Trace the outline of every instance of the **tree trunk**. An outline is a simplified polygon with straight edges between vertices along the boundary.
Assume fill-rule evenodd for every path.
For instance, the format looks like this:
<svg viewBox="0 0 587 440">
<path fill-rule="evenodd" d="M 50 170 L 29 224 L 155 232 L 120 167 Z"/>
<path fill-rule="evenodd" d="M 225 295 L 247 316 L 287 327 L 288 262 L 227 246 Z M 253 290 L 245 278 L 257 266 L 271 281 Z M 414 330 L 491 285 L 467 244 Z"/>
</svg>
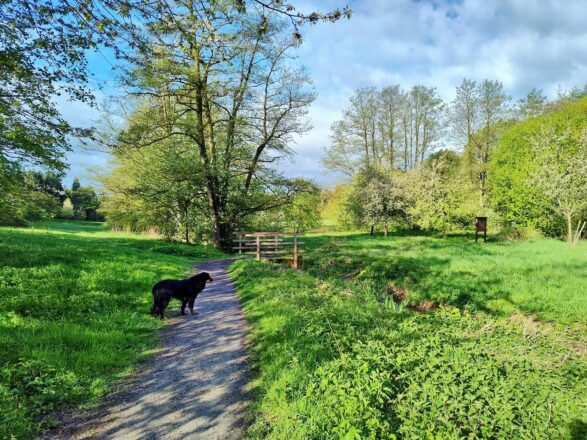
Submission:
<svg viewBox="0 0 587 440">
<path fill-rule="evenodd" d="M 388 227 L 387 222 L 384 226 L 384 237 L 387 237 L 388 235 Z"/>
<path fill-rule="evenodd" d="M 370 235 L 373 236 L 374 234 L 374 225 L 371 225 L 370 230 Z"/>
<path fill-rule="evenodd" d="M 567 217 L 567 239 L 569 244 L 572 244 L 573 242 L 573 234 L 572 221 L 572 217 L 569 213 L 566 217 Z"/>
</svg>

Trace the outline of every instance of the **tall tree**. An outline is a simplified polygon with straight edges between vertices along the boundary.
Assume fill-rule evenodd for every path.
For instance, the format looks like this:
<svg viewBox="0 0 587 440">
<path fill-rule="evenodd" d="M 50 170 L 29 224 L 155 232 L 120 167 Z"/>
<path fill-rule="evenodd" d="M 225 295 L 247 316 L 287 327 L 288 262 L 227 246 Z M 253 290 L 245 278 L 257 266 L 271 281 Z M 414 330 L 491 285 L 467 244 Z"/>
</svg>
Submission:
<svg viewBox="0 0 587 440">
<path fill-rule="evenodd" d="M 456 89 L 456 95 L 449 108 L 449 119 L 452 138 L 461 146 L 465 146 L 471 143 L 473 134 L 478 130 L 479 116 L 479 91 L 477 82 L 465 78 Z"/>
<path fill-rule="evenodd" d="M 400 154 L 401 140 L 401 114 L 404 103 L 404 95 L 398 85 L 394 85 L 383 88 L 380 93 L 379 102 L 379 129 L 381 133 L 381 144 L 382 154 L 387 164 L 391 167 L 395 166 Z"/>
<path fill-rule="evenodd" d="M 445 106 L 442 100 L 438 95 L 436 89 L 418 85 L 411 89 L 405 101 L 403 126 L 405 147 L 404 150 L 404 169 L 410 169 L 414 167 L 419 163 L 423 162 L 427 155 L 434 149 L 435 145 L 442 133 L 443 127 L 442 120 Z"/>
<path fill-rule="evenodd" d="M 523 119 L 539 115 L 544 112 L 548 103 L 548 100 L 541 90 L 534 88 L 523 98 L 522 98 L 517 101 L 515 111 L 518 118 Z"/>
<path fill-rule="evenodd" d="M 230 2 L 194 2 L 190 0 L 176 0 L 174 9 L 169 9 L 165 0 L 148 3 L 155 12 L 144 16 L 147 44 L 138 47 L 124 81 L 131 94 L 142 98 L 145 117 L 135 119 L 119 136 L 115 150 L 140 149 L 163 142 L 177 141 L 196 152 L 201 171 L 209 217 L 213 229 L 212 240 L 217 247 L 229 247 L 231 234 L 241 218 L 261 210 L 271 209 L 289 201 L 297 185 L 275 173 L 268 165 L 292 151 L 288 148 L 294 134 L 304 133 L 309 127 L 305 117 L 308 105 L 313 101 L 315 94 L 304 71 L 298 67 L 290 54 L 296 44 L 286 26 L 266 7 L 248 7 L 246 13 L 233 7 Z"/>
<path fill-rule="evenodd" d="M 486 201 L 488 167 L 492 152 L 498 141 L 498 135 L 503 131 L 510 116 L 510 110 L 509 102 L 511 98 L 504 92 L 502 83 L 496 80 L 485 80 L 478 84 L 478 127 L 471 137 L 466 147 L 466 152 L 472 176 L 478 183 L 480 203 L 483 207 Z"/>
<path fill-rule="evenodd" d="M 322 162 L 326 168 L 338 171 L 350 176 L 362 168 L 391 168 L 401 166 L 406 170 L 414 167 L 433 151 L 442 134 L 444 105 L 434 88 L 415 86 L 408 92 L 403 92 L 397 84 L 380 90 L 371 87 L 358 89 L 349 100 L 349 105 L 343 113 L 343 117 L 331 126 L 331 143 Z"/>
<path fill-rule="evenodd" d="M 0 160 L 64 169 L 64 153 L 70 149 L 69 135 L 89 135 L 88 131 L 80 130 L 73 127 L 61 116 L 54 99 L 59 96 L 72 100 L 92 102 L 93 97 L 87 85 L 86 52 L 97 43 L 97 37 L 78 19 L 76 7 L 64 2 L 57 2 L 50 0 L 4 0 L 0 6 Z"/>
<path fill-rule="evenodd" d="M 569 243 L 574 244 L 578 242 L 585 227 L 585 216 L 587 216 L 587 128 L 576 134 L 569 125 L 561 131 L 552 125 L 546 125 L 530 140 L 534 151 L 537 156 L 538 166 L 537 172 L 531 177 L 531 181 L 546 197 L 548 201 L 547 209 L 551 209 L 558 215 L 563 218 L 566 225 L 567 239 Z M 574 224 L 577 220 L 577 227 L 574 232 Z"/>
</svg>

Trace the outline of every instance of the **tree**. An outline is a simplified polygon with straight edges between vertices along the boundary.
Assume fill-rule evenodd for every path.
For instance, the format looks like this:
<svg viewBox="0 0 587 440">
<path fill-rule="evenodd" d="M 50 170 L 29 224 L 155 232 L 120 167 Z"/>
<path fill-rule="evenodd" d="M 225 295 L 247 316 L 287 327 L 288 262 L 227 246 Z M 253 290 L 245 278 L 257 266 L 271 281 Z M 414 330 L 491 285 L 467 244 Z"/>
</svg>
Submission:
<svg viewBox="0 0 587 440">
<path fill-rule="evenodd" d="M 353 177 L 350 190 L 347 192 L 344 203 L 344 210 L 348 221 L 347 226 L 353 228 L 361 228 L 369 225 L 371 232 L 371 236 L 374 233 L 375 223 L 365 224 L 365 215 L 364 196 L 363 192 L 372 180 L 378 178 L 379 172 L 371 168 L 365 168 L 359 170 Z"/>
<path fill-rule="evenodd" d="M 0 184 L 3 189 L 0 193 L 0 224 L 21 226 L 26 225 L 28 220 L 38 220 L 52 218 L 60 213 L 65 196 L 59 175 L 51 173 L 43 173 L 36 171 L 24 171 L 16 164 L 5 163 L 4 167 L 0 167 Z"/>
<path fill-rule="evenodd" d="M 336 121 L 331 125 L 330 142 L 330 146 L 325 149 L 325 155 L 322 159 L 322 164 L 324 168 L 342 173 L 351 178 L 360 168 L 363 161 L 354 144 L 348 140 L 344 121 Z"/>
<path fill-rule="evenodd" d="M 330 145 L 322 162 L 325 168 L 341 172 L 349 176 L 354 175 L 359 169 L 372 167 L 376 169 L 390 168 L 401 166 L 406 170 L 411 169 L 426 158 L 435 148 L 443 130 L 443 120 L 444 104 L 433 87 L 415 86 L 407 93 L 402 91 L 398 84 L 379 90 L 371 87 L 358 89 L 351 98 L 341 120 L 335 122 L 331 127 Z"/>
<path fill-rule="evenodd" d="M 296 179 L 300 188 L 296 195 L 292 197 L 292 202 L 272 210 L 261 212 L 250 219 L 250 228 L 257 230 L 279 231 L 289 233 L 300 233 L 317 228 L 322 224 L 320 213 L 320 189 L 311 181 L 304 179 Z"/>
<path fill-rule="evenodd" d="M 342 119 L 331 126 L 331 146 L 326 151 L 326 155 L 322 164 L 327 168 L 338 171 L 351 176 L 360 168 L 381 165 L 383 155 L 379 129 L 380 104 L 378 91 L 372 87 L 358 89 L 349 100 L 349 106 L 344 110 Z"/>
<path fill-rule="evenodd" d="M 48 0 L 5 0 L 0 8 L 0 130 L 0 156 L 3 160 L 53 168 L 60 170 L 64 168 L 64 153 L 70 149 L 69 135 L 89 135 L 88 131 L 74 128 L 58 113 L 54 98 L 60 96 L 73 100 L 92 103 L 93 97 L 87 85 L 86 52 L 97 43 L 95 35 L 79 19 L 76 7 L 67 3 Z"/>
<path fill-rule="evenodd" d="M 578 101 L 562 104 L 557 110 L 553 110 L 533 118 L 518 122 L 504 132 L 494 152 L 490 166 L 489 180 L 490 202 L 507 221 L 515 221 L 523 225 L 531 225 L 550 235 L 557 235 L 565 228 L 568 235 L 568 226 L 553 204 L 555 200 L 546 193 L 541 185 L 536 185 L 535 179 L 542 179 L 543 173 L 540 158 L 545 156 L 537 152 L 546 149 L 547 144 L 537 145 L 536 137 L 543 133 L 550 134 L 549 142 L 552 148 L 558 148 L 561 155 L 561 165 L 572 160 L 572 155 L 568 158 L 562 153 L 575 154 L 580 133 L 587 127 L 587 97 Z M 556 146 L 561 144 L 553 137 L 553 132 L 558 136 L 565 136 L 569 139 L 566 151 Z M 569 172 L 574 172 L 574 165 L 570 164 Z"/>
<path fill-rule="evenodd" d="M 100 206 L 100 202 L 94 189 L 89 186 L 81 186 L 79 179 L 76 176 L 73 181 L 71 190 L 67 194 L 71 202 L 73 209 L 75 219 L 90 220 L 97 220 L 98 217 L 96 212 Z"/>
<path fill-rule="evenodd" d="M 403 220 L 406 215 L 410 202 L 408 198 L 408 193 L 399 174 L 391 174 L 387 173 L 374 176 L 363 190 L 363 221 L 368 224 L 375 225 L 383 225 L 384 231 L 384 236 L 387 237 L 390 223 L 395 219 Z"/>
<path fill-rule="evenodd" d="M 366 168 L 361 170 L 354 176 L 352 185 L 346 197 L 344 205 L 350 227 L 370 227 L 372 236 L 376 226 L 383 226 L 386 237 L 392 221 L 404 221 L 409 207 L 411 203 L 410 194 L 405 184 L 405 175 L 402 171 L 378 170 L 371 168 Z"/>
<path fill-rule="evenodd" d="M 573 133 L 572 127 L 566 126 L 562 131 L 551 125 L 547 125 L 534 135 L 531 141 L 538 163 L 537 172 L 531 177 L 530 182 L 538 188 L 545 196 L 548 202 L 547 208 L 552 209 L 566 221 L 567 242 L 574 244 L 578 243 L 585 225 L 582 216 L 587 215 L 587 127 L 578 133 Z M 575 233 L 573 229 L 573 223 L 577 219 L 577 227 Z"/>
<path fill-rule="evenodd" d="M 114 148 L 121 151 L 144 148 L 164 142 L 178 142 L 196 153 L 205 192 L 204 196 L 213 233 L 211 239 L 216 247 L 230 248 L 232 232 L 244 218 L 261 210 L 270 210 L 288 203 L 299 187 L 296 182 L 285 179 L 270 168 L 270 164 L 291 153 L 289 146 L 294 135 L 305 132 L 309 127 L 305 117 L 308 106 L 316 97 L 306 74 L 289 54 L 296 44 L 287 33 L 287 29 L 269 10 L 250 6 L 245 13 L 224 2 L 194 2 L 181 0 L 173 11 L 168 11 L 163 0 L 149 3 L 160 13 L 145 16 L 146 39 L 150 44 L 138 48 L 124 82 L 134 96 L 140 97 L 145 116 L 130 121 L 130 125 L 120 133 Z"/>
<path fill-rule="evenodd" d="M 497 144 L 500 135 L 507 127 L 507 123 L 510 113 L 509 103 L 510 97 L 505 94 L 502 83 L 498 81 L 484 80 L 478 86 L 478 128 L 473 132 L 469 142 L 466 146 L 465 153 L 469 163 L 469 168 L 473 179 L 478 182 L 480 206 L 484 206 L 486 201 L 488 168 L 493 150 Z"/>
<path fill-rule="evenodd" d="M 111 173 L 99 177 L 100 181 L 107 194 L 101 211 L 105 214 L 109 225 L 114 228 L 127 229 L 139 232 L 155 230 L 168 238 L 180 239 L 188 243 L 205 241 L 206 236 L 211 227 L 209 219 L 205 214 L 207 209 L 206 205 L 202 167 L 198 159 L 198 155 L 187 142 L 167 140 L 136 150 L 115 150 Z M 139 112 L 133 115 L 133 121 L 130 125 L 138 124 L 142 118 L 147 118 L 149 113 L 145 114 Z"/>
<path fill-rule="evenodd" d="M 71 192 L 74 192 L 79 190 L 81 186 L 79 179 L 77 176 L 75 176 L 72 183 Z"/>
<path fill-rule="evenodd" d="M 433 154 L 422 164 L 407 174 L 407 183 L 413 194 L 414 203 L 408 211 L 411 221 L 423 230 L 441 231 L 445 234 L 449 229 L 467 227 L 475 216 L 479 214 L 478 200 L 476 196 L 476 189 L 468 177 L 464 168 L 462 155 L 450 150 L 442 150 Z"/>
<path fill-rule="evenodd" d="M 47 172 L 30 171 L 26 173 L 29 175 L 30 184 L 33 190 L 46 193 L 48 195 L 56 199 L 56 202 L 61 206 L 67 197 L 61 181 L 61 175 L 51 171 Z"/>
<path fill-rule="evenodd" d="M 520 119 L 524 119 L 542 114 L 545 110 L 547 106 L 548 102 L 546 97 L 541 90 L 534 88 L 524 97 L 518 100 L 515 111 L 518 118 Z"/>
<path fill-rule="evenodd" d="M 404 94 L 398 85 L 394 85 L 383 88 L 380 93 L 379 102 L 380 111 L 379 120 L 379 129 L 381 133 L 382 153 L 384 157 L 384 162 L 390 167 L 396 166 L 399 158 L 402 139 L 401 136 L 401 117 L 405 100 Z"/>
<path fill-rule="evenodd" d="M 456 96 L 449 108 L 449 120 L 452 136 L 461 146 L 465 146 L 471 143 L 473 134 L 479 129 L 479 92 L 478 85 L 475 81 L 464 78 L 456 90 Z"/>
<path fill-rule="evenodd" d="M 438 95 L 436 89 L 422 86 L 414 86 L 411 90 L 407 97 L 405 112 L 403 123 L 404 129 L 404 170 L 411 169 L 424 160 L 429 153 L 433 150 L 441 134 L 443 126 L 442 121 L 445 106 L 442 100 Z"/>
</svg>

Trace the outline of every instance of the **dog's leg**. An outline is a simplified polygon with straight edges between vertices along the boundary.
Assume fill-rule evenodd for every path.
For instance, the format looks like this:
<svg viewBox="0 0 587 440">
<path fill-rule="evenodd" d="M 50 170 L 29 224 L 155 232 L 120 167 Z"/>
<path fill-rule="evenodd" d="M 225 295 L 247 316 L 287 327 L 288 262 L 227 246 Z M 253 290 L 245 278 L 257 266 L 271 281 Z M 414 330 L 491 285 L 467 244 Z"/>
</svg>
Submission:
<svg viewBox="0 0 587 440">
<path fill-rule="evenodd" d="M 193 298 L 189 300 L 189 308 L 191 315 L 196 315 L 197 313 L 197 311 L 194 311 L 194 306 L 195 298 Z"/>
<path fill-rule="evenodd" d="M 181 311 L 181 315 L 185 315 L 185 309 L 188 302 L 188 300 L 184 299 L 183 301 L 182 299 Z"/>
<path fill-rule="evenodd" d="M 169 303 L 171 299 L 170 297 L 168 298 L 164 298 L 160 303 L 159 307 L 160 313 L 160 317 L 162 321 L 164 318 L 164 314 L 165 310 Z"/>
</svg>

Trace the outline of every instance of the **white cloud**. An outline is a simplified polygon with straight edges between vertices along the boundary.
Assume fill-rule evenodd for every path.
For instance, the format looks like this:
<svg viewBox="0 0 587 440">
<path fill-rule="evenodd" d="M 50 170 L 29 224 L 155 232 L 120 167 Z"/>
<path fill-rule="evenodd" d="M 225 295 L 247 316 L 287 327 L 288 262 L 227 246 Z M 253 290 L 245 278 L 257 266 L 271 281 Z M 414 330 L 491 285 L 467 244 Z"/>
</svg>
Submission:
<svg viewBox="0 0 587 440">
<path fill-rule="evenodd" d="M 587 77 L 587 0 L 301 0 L 295 0 L 300 9 L 307 11 L 318 9 L 325 11 L 348 4 L 353 10 L 353 18 L 332 24 L 323 23 L 304 29 L 304 43 L 298 51 L 301 62 L 308 67 L 319 95 L 310 112 L 314 128 L 296 141 L 297 156 L 294 161 L 283 160 L 279 167 L 291 176 L 308 176 L 323 184 L 333 183 L 334 177 L 324 175 L 320 163 L 324 147 L 328 145 L 329 127 L 341 114 L 354 90 L 366 86 L 381 86 L 398 83 L 407 88 L 415 84 L 434 85 L 445 100 L 452 100 L 455 86 L 465 77 L 476 79 L 492 78 L 502 81 L 509 94 L 518 99 L 535 86 L 553 97 L 559 86 L 568 89 L 585 84 Z M 106 162 L 103 156 L 81 151 L 71 155 L 73 173 L 85 175 L 83 167 Z M 86 123 L 95 117 L 90 109 L 68 104 L 61 107 L 73 123 Z"/>
<path fill-rule="evenodd" d="M 329 125 L 340 117 L 349 97 L 356 88 L 367 86 L 381 86 L 397 83 L 407 88 L 417 83 L 436 87 L 445 100 L 453 99 L 455 86 L 465 77 L 479 80 L 486 78 L 501 80 L 507 92 L 517 99 L 534 87 L 541 88 L 552 98 L 559 86 L 567 89 L 587 83 L 587 2 L 582 0 L 393 0 L 374 0 L 370 1 L 351 1 L 349 5 L 353 10 L 353 18 L 332 24 L 319 24 L 305 29 L 303 46 L 299 49 L 300 61 L 308 67 L 319 94 L 311 113 L 314 129 L 297 140 L 298 159 L 295 166 L 281 166 L 288 174 L 312 176 L 325 185 L 334 182 L 321 174 L 320 159 L 323 147 L 328 144 Z M 301 9 L 308 11 L 318 9 L 324 11 L 345 5 L 345 1 L 327 0 L 318 2 L 306 0 L 301 3 Z"/>
</svg>

